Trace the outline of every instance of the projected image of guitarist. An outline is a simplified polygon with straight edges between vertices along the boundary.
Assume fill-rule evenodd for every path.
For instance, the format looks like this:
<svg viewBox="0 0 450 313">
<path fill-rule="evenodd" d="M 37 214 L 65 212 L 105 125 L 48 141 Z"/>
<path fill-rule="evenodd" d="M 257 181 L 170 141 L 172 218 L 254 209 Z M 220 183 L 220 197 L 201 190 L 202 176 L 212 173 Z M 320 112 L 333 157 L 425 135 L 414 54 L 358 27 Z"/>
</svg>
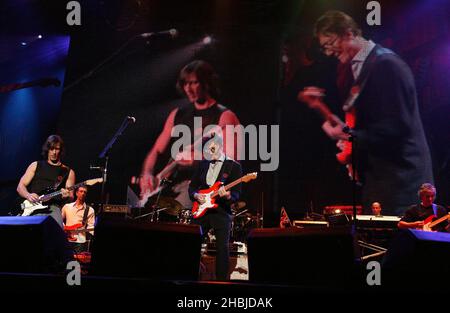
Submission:
<svg viewBox="0 0 450 313">
<path fill-rule="evenodd" d="M 192 205 L 188 193 L 189 180 L 192 175 L 194 166 L 193 152 L 196 148 L 201 154 L 201 137 L 205 128 L 211 125 L 216 125 L 223 130 L 225 146 L 227 141 L 225 129 L 226 125 L 240 125 L 239 120 L 234 112 L 218 102 L 220 96 L 218 75 L 210 64 L 201 60 L 195 60 L 183 67 L 180 72 L 177 83 L 177 90 L 187 98 L 189 105 L 172 110 L 166 120 L 162 131 L 143 162 L 141 175 L 139 179 L 141 206 L 148 205 L 148 201 L 160 191 L 163 190 L 165 196 L 172 197 L 187 209 Z M 171 149 L 175 141 L 180 138 L 171 137 L 172 130 L 179 125 L 187 126 L 191 133 L 191 146 L 183 151 L 180 151 L 176 157 L 171 155 Z M 234 139 L 235 146 L 233 151 L 224 151 L 229 156 L 236 159 L 237 153 L 238 133 Z M 194 118 L 201 118 L 202 124 L 199 128 L 194 122 Z M 194 140 L 197 136 L 200 138 L 199 143 Z"/>
<path fill-rule="evenodd" d="M 17 192 L 22 198 L 26 199 L 22 205 L 23 207 L 32 208 L 27 215 L 51 215 L 63 229 L 63 222 L 61 212 L 61 208 L 66 199 L 73 199 L 73 193 L 70 189 L 74 186 L 75 180 L 75 172 L 61 162 L 61 158 L 64 153 L 64 142 L 60 136 L 56 135 L 50 135 L 47 139 L 42 148 L 42 153 L 44 160 L 34 162 L 29 165 L 25 173 L 21 178 L 17 187 Z M 44 203 L 41 200 L 41 196 L 50 192 L 58 190 L 59 195 Z"/>
<path fill-rule="evenodd" d="M 241 165 L 235 161 L 225 156 L 223 152 L 223 142 L 221 136 L 215 135 L 206 142 L 204 150 L 206 159 L 200 162 L 191 180 L 189 187 L 189 194 L 194 204 L 194 208 L 206 203 L 208 196 L 206 190 L 214 186 L 216 182 L 220 182 L 225 185 L 230 182 L 241 179 L 242 173 Z M 239 199 L 241 191 L 241 184 L 236 184 L 232 189 L 226 190 L 224 186 L 218 187 L 216 191 L 218 192 L 214 208 L 207 209 L 202 215 L 194 219 L 193 223 L 199 224 L 202 228 L 203 234 L 207 234 L 210 229 L 213 228 L 216 238 L 217 253 L 216 258 L 216 276 L 217 280 L 228 280 L 229 245 L 232 217 L 231 205 Z"/>
</svg>

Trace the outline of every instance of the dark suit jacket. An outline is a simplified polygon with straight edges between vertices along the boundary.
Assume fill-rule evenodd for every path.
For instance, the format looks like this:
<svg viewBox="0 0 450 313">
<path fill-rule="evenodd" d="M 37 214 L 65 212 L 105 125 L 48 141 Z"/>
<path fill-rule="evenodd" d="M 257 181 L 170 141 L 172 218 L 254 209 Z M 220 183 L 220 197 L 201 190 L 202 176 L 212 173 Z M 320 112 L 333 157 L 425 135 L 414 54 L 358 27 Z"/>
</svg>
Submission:
<svg viewBox="0 0 450 313">
<path fill-rule="evenodd" d="M 209 187 L 206 183 L 206 177 L 209 167 L 210 162 L 208 160 L 204 160 L 200 162 L 193 175 L 191 181 L 189 188 L 189 194 L 192 201 L 195 201 L 194 194 L 200 190 L 204 189 L 208 189 Z M 223 164 L 218 176 L 217 181 L 222 181 L 225 185 L 234 181 L 242 177 L 242 172 L 241 165 L 237 162 L 230 159 L 226 159 Z M 224 198 L 220 198 L 215 202 L 218 203 L 218 210 L 222 210 L 230 214 L 231 214 L 231 204 L 239 200 L 240 195 L 241 191 L 241 184 L 239 184 L 230 189 L 231 195 L 231 200 L 225 200 Z"/>
<path fill-rule="evenodd" d="M 423 182 L 433 182 L 431 159 L 421 120 L 418 106 L 414 79 L 411 71 L 406 63 L 397 55 L 390 50 L 376 45 L 369 55 L 364 64 L 360 75 L 355 83 L 361 86 L 360 96 L 355 100 L 356 118 L 355 134 L 356 138 L 356 162 L 363 185 L 362 196 L 363 204 L 367 209 L 373 201 L 381 202 L 383 206 L 383 213 L 387 215 L 401 213 L 410 205 L 416 202 L 418 189 Z"/>
</svg>

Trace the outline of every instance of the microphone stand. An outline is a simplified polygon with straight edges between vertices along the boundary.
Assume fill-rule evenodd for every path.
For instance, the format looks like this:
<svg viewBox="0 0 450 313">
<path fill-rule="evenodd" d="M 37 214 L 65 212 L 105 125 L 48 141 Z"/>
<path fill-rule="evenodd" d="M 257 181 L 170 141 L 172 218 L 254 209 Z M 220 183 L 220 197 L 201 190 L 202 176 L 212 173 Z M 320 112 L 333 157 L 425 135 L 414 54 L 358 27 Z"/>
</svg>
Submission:
<svg viewBox="0 0 450 313">
<path fill-rule="evenodd" d="M 104 159 L 104 166 L 99 168 L 102 172 L 102 176 L 103 180 L 101 190 L 101 202 L 99 214 L 103 213 L 104 206 L 106 203 L 106 195 L 105 193 L 106 189 L 106 185 L 108 173 L 108 169 L 109 153 L 112 147 L 117 140 L 128 126 L 133 119 L 126 117 L 119 128 L 111 139 L 100 154 L 99 157 L 100 159 Z"/>
</svg>

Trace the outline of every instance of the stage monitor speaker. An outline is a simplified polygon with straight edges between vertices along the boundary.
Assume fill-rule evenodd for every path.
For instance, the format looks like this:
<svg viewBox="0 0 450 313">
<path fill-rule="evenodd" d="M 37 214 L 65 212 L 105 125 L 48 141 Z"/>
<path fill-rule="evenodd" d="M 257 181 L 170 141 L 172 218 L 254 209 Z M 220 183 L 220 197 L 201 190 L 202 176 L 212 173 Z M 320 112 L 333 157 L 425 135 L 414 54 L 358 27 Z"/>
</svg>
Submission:
<svg viewBox="0 0 450 313">
<path fill-rule="evenodd" d="M 343 286 L 351 283 L 354 273 L 355 261 L 353 241 L 353 237 L 349 228 L 300 228 L 294 227 L 283 229 L 278 228 L 260 229 L 253 229 L 249 235 L 248 240 L 249 277 L 251 282 L 278 284 L 287 284 L 325 286 Z"/>
<path fill-rule="evenodd" d="M 382 273 L 385 283 L 389 285 L 401 285 L 409 287 L 431 288 L 440 286 L 450 289 L 448 279 L 450 276 L 450 234 L 442 232 L 430 232 L 418 230 L 406 229 L 398 232 L 392 241 L 383 260 Z"/>
<path fill-rule="evenodd" d="M 151 278 L 165 280 L 198 280 L 202 238 L 201 228 L 197 225 L 153 223 L 140 223 L 132 220 L 122 221 L 105 219 L 100 221 L 96 227 L 94 240 L 92 248 L 91 274 L 96 275 L 122 277 L 134 277 Z"/>
<path fill-rule="evenodd" d="M 67 263 L 71 258 L 71 252 L 69 249 L 65 233 L 53 218 L 49 216 L 17 216 L 13 217 L 0 217 L 0 246 L 2 250 L 0 260 L 0 272 L 10 272 L 47 273 L 64 271 Z"/>
</svg>

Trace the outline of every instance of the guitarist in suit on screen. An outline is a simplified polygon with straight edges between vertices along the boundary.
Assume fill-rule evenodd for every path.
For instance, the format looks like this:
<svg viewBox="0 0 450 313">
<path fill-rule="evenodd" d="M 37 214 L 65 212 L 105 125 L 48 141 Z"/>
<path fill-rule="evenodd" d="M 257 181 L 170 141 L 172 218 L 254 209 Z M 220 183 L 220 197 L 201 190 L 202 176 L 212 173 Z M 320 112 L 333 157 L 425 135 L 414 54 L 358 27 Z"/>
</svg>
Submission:
<svg viewBox="0 0 450 313">
<path fill-rule="evenodd" d="M 42 154 L 45 160 L 35 161 L 30 164 L 21 178 L 17 187 L 17 191 L 20 196 L 25 199 L 27 204 L 32 205 L 37 204 L 42 205 L 42 209 L 36 210 L 30 215 L 49 215 L 53 217 L 59 225 L 63 228 L 63 222 L 61 212 L 61 207 L 65 201 L 73 199 L 73 192 L 67 190 L 75 184 L 75 172 L 61 162 L 61 158 L 64 153 L 64 142 L 60 136 L 56 135 L 50 135 L 47 139 L 42 148 Z M 50 201 L 42 203 L 40 197 L 45 194 L 47 189 L 57 190 L 61 189 L 61 195 L 50 200 Z"/>
<path fill-rule="evenodd" d="M 204 160 L 200 162 L 192 177 L 189 189 L 189 194 L 194 204 L 204 204 L 208 197 L 201 191 L 211 187 L 217 182 L 221 182 L 224 184 L 218 190 L 218 196 L 216 201 L 217 207 L 209 209 L 202 215 L 194 220 L 193 222 L 200 225 L 204 234 L 208 233 L 209 229 L 213 228 L 216 238 L 217 253 L 216 258 L 216 280 L 228 280 L 229 245 L 232 217 L 231 204 L 239 200 L 241 188 L 239 183 L 229 190 L 224 189 L 224 185 L 240 179 L 242 175 L 241 165 L 223 153 L 223 138 L 216 134 L 208 140 L 204 146 Z"/>
</svg>

